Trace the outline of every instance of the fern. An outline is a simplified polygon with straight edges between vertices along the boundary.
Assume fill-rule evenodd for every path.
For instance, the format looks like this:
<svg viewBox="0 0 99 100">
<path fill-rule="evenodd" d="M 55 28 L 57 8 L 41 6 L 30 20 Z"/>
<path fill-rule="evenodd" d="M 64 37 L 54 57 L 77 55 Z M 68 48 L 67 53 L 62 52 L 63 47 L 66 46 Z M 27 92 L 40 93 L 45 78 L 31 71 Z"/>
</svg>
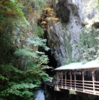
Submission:
<svg viewBox="0 0 99 100">
<path fill-rule="evenodd" d="M 39 46 L 43 47 L 47 52 L 49 49 L 46 45 L 46 41 L 48 41 L 46 39 L 42 39 L 38 37 L 36 38 L 31 38 L 26 41 L 30 43 L 28 44 L 33 44 L 35 46 Z"/>
</svg>

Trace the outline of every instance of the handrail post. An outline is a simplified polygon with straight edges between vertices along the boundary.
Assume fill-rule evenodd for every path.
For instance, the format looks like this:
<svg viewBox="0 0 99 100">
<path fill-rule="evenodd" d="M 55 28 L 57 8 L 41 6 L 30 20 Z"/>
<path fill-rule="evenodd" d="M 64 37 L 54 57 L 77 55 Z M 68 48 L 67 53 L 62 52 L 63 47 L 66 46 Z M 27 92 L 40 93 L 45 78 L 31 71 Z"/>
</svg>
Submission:
<svg viewBox="0 0 99 100">
<path fill-rule="evenodd" d="M 58 71 L 57 73 L 57 88 L 58 86 Z"/>
<path fill-rule="evenodd" d="M 63 72 L 61 72 L 61 86 L 63 89 Z"/>
<path fill-rule="evenodd" d="M 75 87 L 75 92 L 76 90 L 76 70 L 74 73 L 74 77 Z"/>
<path fill-rule="evenodd" d="M 92 71 L 92 75 L 93 87 L 93 91 L 95 95 L 95 81 L 94 72 L 96 71 Z"/>
<path fill-rule="evenodd" d="M 65 72 L 65 90 L 67 87 L 67 72 Z"/>
<path fill-rule="evenodd" d="M 70 71 L 70 87 L 72 90 L 72 71 Z"/>
<path fill-rule="evenodd" d="M 84 71 L 82 71 L 82 75 L 83 87 L 83 92 L 85 92 L 84 83 Z"/>
</svg>

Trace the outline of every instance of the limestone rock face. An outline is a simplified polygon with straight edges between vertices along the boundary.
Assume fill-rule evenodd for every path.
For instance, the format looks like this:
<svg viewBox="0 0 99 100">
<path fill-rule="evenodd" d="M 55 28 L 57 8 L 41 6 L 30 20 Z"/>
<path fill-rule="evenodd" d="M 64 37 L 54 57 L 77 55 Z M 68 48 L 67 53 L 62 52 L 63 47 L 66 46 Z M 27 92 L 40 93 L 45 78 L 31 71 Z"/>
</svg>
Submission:
<svg viewBox="0 0 99 100">
<path fill-rule="evenodd" d="M 95 5 L 94 2 L 96 0 L 59 0 L 55 7 L 56 7 L 55 9 L 58 15 L 61 17 L 59 22 L 55 23 L 53 22 L 49 22 L 49 26 L 47 38 L 48 38 L 48 44 L 51 49 L 51 52 L 54 56 L 58 63 L 58 66 L 62 65 L 62 61 L 63 63 L 64 59 L 73 58 L 78 58 L 79 56 L 80 55 L 76 46 L 77 41 L 78 43 L 79 37 L 79 33 L 81 30 L 81 29 L 83 26 L 86 27 L 89 25 L 90 25 L 89 21 L 94 22 L 93 20 L 94 17 L 96 16 L 97 12 L 96 6 L 93 5 Z M 57 9 L 60 9 L 64 12 L 64 14 L 62 14 L 61 15 L 60 10 Z M 64 16 L 65 18 L 67 13 L 67 19 L 64 18 Z M 63 8 L 61 9 L 61 5 L 62 7 L 63 5 L 64 9 Z M 98 26 L 96 22 L 95 26 Z M 63 18 L 67 21 L 62 20 Z M 91 23 L 91 25 L 94 25 L 94 23 L 93 24 Z M 68 10 L 68 11 L 66 10 L 67 8 Z M 71 13 L 68 13 L 69 12 Z"/>
</svg>

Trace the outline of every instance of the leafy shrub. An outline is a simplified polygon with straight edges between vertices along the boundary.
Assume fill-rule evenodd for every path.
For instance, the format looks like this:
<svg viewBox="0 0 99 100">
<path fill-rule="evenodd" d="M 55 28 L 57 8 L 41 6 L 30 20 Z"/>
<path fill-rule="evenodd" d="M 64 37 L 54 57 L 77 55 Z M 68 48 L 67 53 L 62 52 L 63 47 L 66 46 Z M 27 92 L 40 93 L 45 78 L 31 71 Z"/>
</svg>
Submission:
<svg viewBox="0 0 99 100">
<path fill-rule="evenodd" d="M 49 69 L 49 66 L 47 66 L 48 60 L 47 56 L 42 52 L 36 51 L 37 52 L 32 52 L 32 49 L 28 47 L 24 47 L 24 49 L 18 49 L 15 53 L 15 55 L 20 57 L 21 55 L 23 62 L 27 62 L 24 66 L 20 65 L 22 66 L 24 70 L 19 69 L 10 64 L 8 65 L 0 65 L 0 81 L 1 79 L 0 88 L 1 86 L 0 90 L 0 92 L 1 90 L 0 95 L 2 98 L 3 99 L 11 100 L 13 98 L 16 100 L 20 97 L 22 99 L 27 98 L 25 99 L 29 99 L 33 98 L 33 89 L 40 86 L 41 82 L 41 80 L 46 81 L 50 80 L 50 78 L 47 73 L 46 75 L 45 69 Z M 31 44 L 38 46 L 35 41 L 37 40 L 35 38 L 33 42 L 30 38 L 31 41 L 28 40 L 30 43 Z M 43 41 L 40 46 L 42 46 L 48 50 L 49 50 L 48 47 L 47 47 L 42 43 L 46 41 Z"/>
</svg>

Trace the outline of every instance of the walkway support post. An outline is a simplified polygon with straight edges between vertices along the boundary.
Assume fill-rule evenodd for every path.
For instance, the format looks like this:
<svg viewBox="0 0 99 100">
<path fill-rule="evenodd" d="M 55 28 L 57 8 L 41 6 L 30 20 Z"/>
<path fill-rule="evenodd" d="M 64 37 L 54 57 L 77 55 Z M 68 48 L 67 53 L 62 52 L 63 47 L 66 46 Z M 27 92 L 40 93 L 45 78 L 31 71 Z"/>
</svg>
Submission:
<svg viewBox="0 0 99 100">
<path fill-rule="evenodd" d="M 70 87 L 72 90 L 72 71 L 70 71 Z"/>
<path fill-rule="evenodd" d="M 61 72 L 61 86 L 63 89 L 63 72 Z"/>
<path fill-rule="evenodd" d="M 58 71 L 57 73 L 57 88 L 58 86 Z"/>
<path fill-rule="evenodd" d="M 76 70 L 74 73 L 74 77 L 75 87 L 75 92 L 76 90 Z"/>
<path fill-rule="evenodd" d="M 65 89 L 67 89 L 67 72 L 65 72 Z"/>
<path fill-rule="evenodd" d="M 83 89 L 83 93 L 85 91 L 84 86 L 84 71 L 82 71 L 82 77 Z"/>
<path fill-rule="evenodd" d="M 93 72 L 92 70 L 92 74 L 93 86 L 93 91 L 95 95 L 95 79 L 94 75 L 95 69 Z"/>
</svg>

